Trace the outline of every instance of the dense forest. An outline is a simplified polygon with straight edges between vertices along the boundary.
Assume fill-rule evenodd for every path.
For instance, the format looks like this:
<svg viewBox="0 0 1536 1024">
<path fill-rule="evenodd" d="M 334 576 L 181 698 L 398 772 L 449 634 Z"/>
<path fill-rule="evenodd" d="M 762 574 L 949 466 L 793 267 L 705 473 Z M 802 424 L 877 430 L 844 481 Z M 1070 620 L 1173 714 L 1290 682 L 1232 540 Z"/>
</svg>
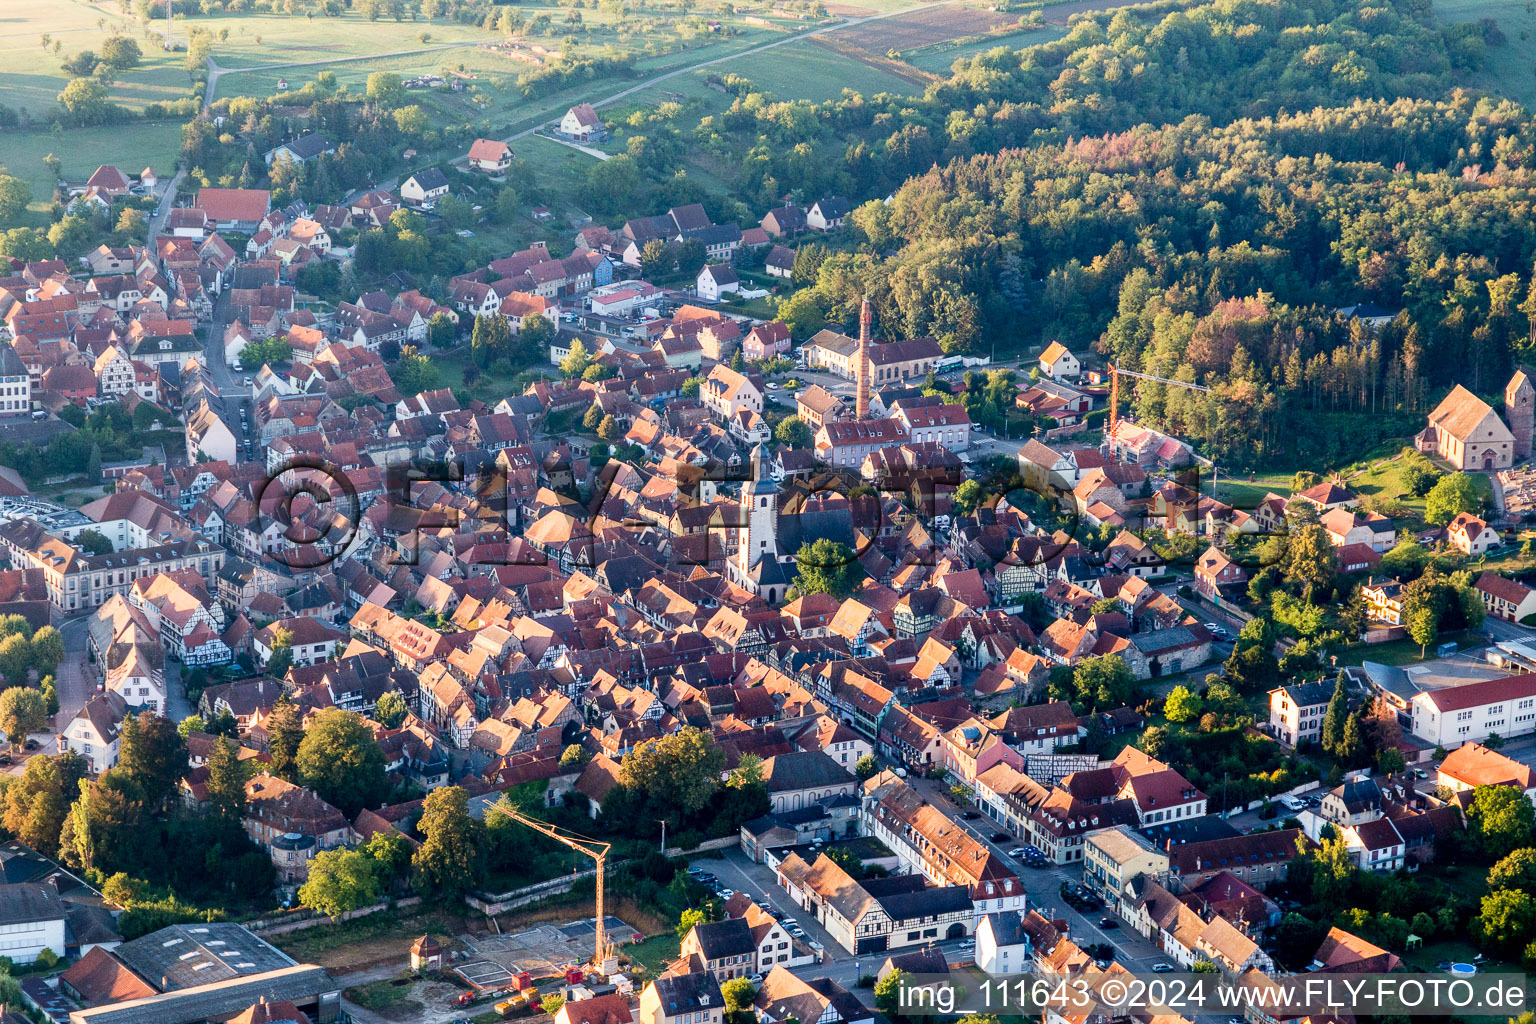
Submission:
<svg viewBox="0 0 1536 1024">
<path fill-rule="evenodd" d="M 1284 0 L 1220 0 L 1190 8 L 1171 2 L 1081 17 L 1063 40 L 1024 50 L 998 49 L 963 61 L 919 103 L 852 97 L 824 106 L 773 103 L 750 91 L 697 130 L 707 147 L 755 132 L 737 187 L 743 200 L 795 186 L 810 194 L 844 187 L 865 201 L 853 214 L 862 245 L 824 260 L 814 283 L 785 304 L 785 318 L 798 327 L 851 322 L 858 297 L 870 292 L 888 334 L 934 334 L 950 349 L 1013 351 L 1051 339 L 1101 352 L 1125 365 L 1214 387 L 1210 395 L 1143 384 L 1135 399 L 1139 414 L 1203 442 L 1209 453 L 1231 466 L 1274 464 L 1302 445 L 1332 463 L 1406 431 L 1450 381 L 1493 392 L 1534 345 L 1536 233 L 1532 226 L 1532 122 L 1520 105 L 1457 88 L 1457 75 L 1482 66 L 1488 47 L 1510 45 L 1493 23 L 1437 27 L 1427 2 L 1298 4 Z M 1335 308 L 1367 301 L 1404 314 L 1377 333 L 1335 314 Z"/>
</svg>

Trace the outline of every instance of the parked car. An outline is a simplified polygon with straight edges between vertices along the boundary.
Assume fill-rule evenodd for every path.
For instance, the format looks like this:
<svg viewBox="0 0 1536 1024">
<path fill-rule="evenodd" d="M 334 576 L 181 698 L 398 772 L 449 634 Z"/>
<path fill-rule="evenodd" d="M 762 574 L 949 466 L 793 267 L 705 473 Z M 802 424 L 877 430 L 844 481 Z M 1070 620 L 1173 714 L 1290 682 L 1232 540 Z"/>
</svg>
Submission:
<svg viewBox="0 0 1536 1024">
<path fill-rule="evenodd" d="M 1174 971 L 1174 967 L 1166 962 L 1159 961 L 1152 966 L 1153 973 L 1169 973 Z"/>
<path fill-rule="evenodd" d="M 995 832 L 989 837 L 991 842 L 996 843 L 1003 843 L 1009 841 L 1012 837 L 1009 833 L 1003 832 Z"/>
<path fill-rule="evenodd" d="M 962 818 L 966 820 L 975 820 L 981 817 L 980 813 L 975 811 L 966 811 L 962 813 Z"/>
<path fill-rule="evenodd" d="M 1017 847 L 1008 851 L 1008 856 L 1023 859 L 1026 855 L 1026 850 L 1023 848 Z"/>
<path fill-rule="evenodd" d="M 1118 921 L 1114 918 L 1106 915 L 1099 918 L 1099 926 L 1103 928 L 1108 928 L 1110 929 L 1118 927 Z"/>
</svg>

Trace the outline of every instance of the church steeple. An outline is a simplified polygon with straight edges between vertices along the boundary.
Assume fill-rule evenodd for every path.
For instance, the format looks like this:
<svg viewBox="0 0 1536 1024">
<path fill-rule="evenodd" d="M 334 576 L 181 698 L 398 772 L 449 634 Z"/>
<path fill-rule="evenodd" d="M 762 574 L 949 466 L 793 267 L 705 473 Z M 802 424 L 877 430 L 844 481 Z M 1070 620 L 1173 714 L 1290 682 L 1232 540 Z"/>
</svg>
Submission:
<svg viewBox="0 0 1536 1024">
<path fill-rule="evenodd" d="M 778 542 L 777 537 L 777 484 L 772 478 L 770 450 L 760 442 L 751 452 L 752 479 L 742 485 L 741 505 L 745 523 L 738 538 L 737 569 L 743 583 L 756 591 L 764 574 L 760 562 L 776 571 L 768 573 L 770 581 L 777 581 Z M 762 595 L 771 602 L 778 596 L 775 587 Z"/>
<path fill-rule="evenodd" d="M 862 302 L 860 313 L 860 330 L 857 348 L 856 363 L 856 419 L 862 421 L 868 417 L 870 396 L 870 329 L 872 316 L 870 303 L 866 295 Z"/>
</svg>

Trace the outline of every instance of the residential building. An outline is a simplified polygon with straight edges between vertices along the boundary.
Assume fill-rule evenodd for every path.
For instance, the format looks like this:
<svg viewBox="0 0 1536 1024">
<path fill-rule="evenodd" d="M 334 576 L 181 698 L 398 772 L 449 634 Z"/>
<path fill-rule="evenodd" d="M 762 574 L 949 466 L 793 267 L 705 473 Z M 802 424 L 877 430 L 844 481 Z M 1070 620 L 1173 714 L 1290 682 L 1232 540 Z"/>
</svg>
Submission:
<svg viewBox="0 0 1536 1024">
<path fill-rule="evenodd" d="M 1135 884 L 1146 878 L 1161 882 L 1166 879 L 1169 866 L 1168 853 L 1128 826 L 1118 825 L 1092 833 L 1084 841 L 1084 882 L 1103 897 L 1109 909 L 1119 912 L 1134 904 L 1138 894 L 1145 891 L 1145 886 Z"/>
<path fill-rule="evenodd" d="M 1011 911 L 986 914 L 978 924 L 975 935 L 975 961 L 978 968 L 989 976 L 1020 974 L 1031 971 L 1033 951 L 1031 940 L 1023 925 L 1021 913 Z"/>
<path fill-rule="evenodd" d="M 1060 341 L 1053 341 L 1041 354 L 1038 360 L 1039 371 L 1045 376 L 1057 379 L 1080 376 L 1082 363 Z"/>
<path fill-rule="evenodd" d="M 1320 681 L 1285 685 L 1269 692 L 1270 705 L 1269 730 L 1293 748 L 1304 741 L 1316 742 L 1320 740 L 1322 723 L 1334 690 L 1334 683 Z"/>
<path fill-rule="evenodd" d="M 662 975 L 646 986 L 640 997 L 638 1018 L 639 1024 L 722 1024 L 725 1007 L 715 975 L 706 970 L 693 973 Z"/>
<path fill-rule="evenodd" d="M 1450 753 L 1437 770 L 1436 784 L 1453 792 L 1465 792 L 1487 785 L 1508 785 L 1517 788 L 1529 798 L 1536 800 L 1536 770 L 1476 742 L 1465 744 Z"/>
<path fill-rule="evenodd" d="M 607 135 L 605 127 L 591 103 L 581 103 L 569 108 L 561 120 L 559 127 L 560 133 L 571 139 L 579 141 L 599 141 Z M 645 1024 L 657 1024 L 649 1021 Z"/>
<path fill-rule="evenodd" d="M 1491 571 L 1484 571 L 1473 585 L 1489 614 L 1513 622 L 1522 622 L 1529 616 L 1536 615 L 1536 590 Z"/>
<path fill-rule="evenodd" d="M 850 211 L 849 201 L 840 195 L 817 200 L 806 212 L 806 225 L 809 229 L 822 232 L 836 230 L 842 227 Z"/>
<path fill-rule="evenodd" d="M 309 863 L 317 852 L 345 845 L 353 837 L 350 825 L 343 814 L 312 791 L 264 772 L 257 775 L 246 784 L 246 807 L 243 822 L 246 831 L 254 842 L 268 850 L 280 878 L 287 882 L 302 882 L 308 875 Z"/>
<path fill-rule="evenodd" d="M 719 982 L 758 973 L 758 950 L 750 927 L 744 918 L 728 917 L 722 921 L 697 923 L 682 939 L 679 954 L 681 958 L 697 957 L 695 968 L 711 972 Z"/>
<path fill-rule="evenodd" d="M 705 266 L 699 273 L 696 280 L 697 293 L 702 298 L 709 301 L 720 301 L 727 293 L 740 293 L 740 279 L 734 270 L 729 265 L 720 264 Z"/>
<path fill-rule="evenodd" d="M 1456 515 L 1446 527 L 1445 534 L 1447 543 L 1464 554 L 1475 557 L 1484 555 L 1492 548 L 1502 543 L 1502 536 L 1483 519 L 1466 512 L 1461 512 Z"/>
<path fill-rule="evenodd" d="M 112 692 L 104 692 L 91 697 L 63 730 L 64 743 L 70 751 L 85 757 L 92 773 L 98 775 L 117 764 L 121 726 L 127 714 L 127 707 L 122 697 Z"/>
<path fill-rule="evenodd" d="M 514 153 L 506 143 L 497 140 L 477 139 L 472 144 L 467 155 L 468 164 L 474 169 L 493 175 L 503 175 L 509 167 Z"/>
<path fill-rule="evenodd" d="M 413 174 L 400 185 L 399 192 L 402 200 L 408 205 L 417 206 L 435 202 L 450 192 L 449 182 L 441 169 L 434 167 Z"/>
</svg>

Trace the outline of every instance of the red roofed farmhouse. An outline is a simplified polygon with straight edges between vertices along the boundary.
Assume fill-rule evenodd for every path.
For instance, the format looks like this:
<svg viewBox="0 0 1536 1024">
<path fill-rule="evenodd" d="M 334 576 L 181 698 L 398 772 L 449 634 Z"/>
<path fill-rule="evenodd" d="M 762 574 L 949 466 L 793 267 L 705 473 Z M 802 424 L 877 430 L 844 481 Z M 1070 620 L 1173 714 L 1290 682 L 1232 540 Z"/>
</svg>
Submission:
<svg viewBox="0 0 1536 1024">
<path fill-rule="evenodd" d="M 514 157 L 512 151 L 506 143 L 494 140 L 478 139 L 470 146 L 467 159 L 471 168 L 495 175 L 504 174 Z"/>
</svg>

